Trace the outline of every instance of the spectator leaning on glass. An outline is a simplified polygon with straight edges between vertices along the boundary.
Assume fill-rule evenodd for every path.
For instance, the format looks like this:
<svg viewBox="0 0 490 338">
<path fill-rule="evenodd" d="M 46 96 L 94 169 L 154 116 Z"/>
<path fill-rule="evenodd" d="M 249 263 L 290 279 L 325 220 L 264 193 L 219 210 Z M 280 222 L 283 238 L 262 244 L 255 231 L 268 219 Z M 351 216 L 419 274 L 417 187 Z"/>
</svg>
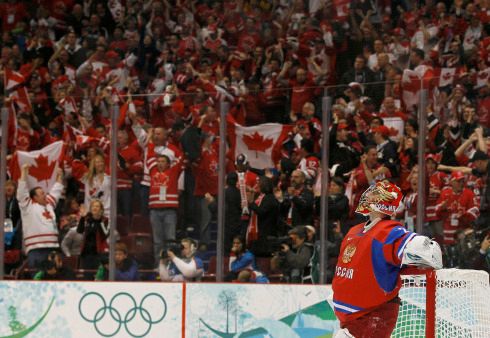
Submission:
<svg viewBox="0 0 490 338">
<path fill-rule="evenodd" d="M 184 281 L 196 281 L 200 279 L 204 272 L 203 263 L 200 258 L 196 257 L 195 254 L 197 247 L 195 241 L 189 238 L 181 240 L 180 245 L 170 246 L 166 252 L 162 250 L 159 268 L 160 279 L 163 281 L 179 282 Z"/>
<path fill-rule="evenodd" d="M 23 225 L 23 237 L 27 254 L 28 264 L 29 268 L 35 268 L 36 264 L 45 260 L 50 252 L 55 248 L 59 248 L 58 233 L 55 210 L 54 210 L 64 188 L 62 183 L 63 177 L 62 169 L 58 169 L 56 180 L 48 194 L 40 187 L 35 187 L 28 191 L 27 178 L 29 171 L 30 165 L 26 164 L 22 166 L 22 170 L 17 192 L 17 197 L 21 212 L 21 217 Z"/>
</svg>

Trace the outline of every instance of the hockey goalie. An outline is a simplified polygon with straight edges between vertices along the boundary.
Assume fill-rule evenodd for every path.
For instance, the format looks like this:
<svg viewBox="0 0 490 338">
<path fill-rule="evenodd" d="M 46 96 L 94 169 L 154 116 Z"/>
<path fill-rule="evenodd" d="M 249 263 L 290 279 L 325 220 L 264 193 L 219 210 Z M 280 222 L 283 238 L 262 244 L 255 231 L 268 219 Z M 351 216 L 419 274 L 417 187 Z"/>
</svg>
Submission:
<svg viewBox="0 0 490 338">
<path fill-rule="evenodd" d="M 368 221 L 354 226 L 343 239 L 332 285 L 334 310 L 340 322 L 341 329 L 334 337 L 339 338 L 353 337 L 358 338 L 381 338 L 390 336 L 396 324 L 400 303 L 398 295 L 401 286 L 400 273 L 403 266 L 413 266 L 438 269 L 442 268 L 442 254 L 439 245 L 427 237 L 406 230 L 401 223 L 390 219 L 397 209 L 402 198 L 401 190 L 395 185 L 387 181 L 381 181 L 369 187 L 362 195 L 356 212 L 368 216 Z"/>
</svg>

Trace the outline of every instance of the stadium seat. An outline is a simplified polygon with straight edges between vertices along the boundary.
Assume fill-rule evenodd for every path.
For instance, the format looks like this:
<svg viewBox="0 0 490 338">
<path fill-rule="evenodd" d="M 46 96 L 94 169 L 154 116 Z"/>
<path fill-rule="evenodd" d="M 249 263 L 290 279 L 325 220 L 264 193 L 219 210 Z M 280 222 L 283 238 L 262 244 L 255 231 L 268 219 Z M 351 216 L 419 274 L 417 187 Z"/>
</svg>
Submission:
<svg viewBox="0 0 490 338">
<path fill-rule="evenodd" d="M 121 236 L 121 241 L 127 245 L 129 254 L 137 261 L 140 267 L 150 268 L 153 267 L 154 258 L 153 255 L 153 243 L 151 234 L 147 233 L 130 233 L 122 238 Z"/>
<path fill-rule="evenodd" d="M 270 258 L 261 257 L 257 257 L 256 260 L 257 269 L 261 272 L 267 275 L 271 275 L 273 273 L 271 269 L 270 262 Z"/>
<path fill-rule="evenodd" d="M 215 275 L 216 273 L 217 256 L 212 256 L 209 261 L 209 265 L 207 273 L 209 275 Z M 229 271 L 229 258 L 230 257 L 226 256 L 223 258 L 224 270 L 224 274 L 227 274 Z"/>
<path fill-rule="evenodd" d="M 118 215 L 117 218 L 117 229 L 120 236 L 126 236 L 130 231 L 130 221 L 128 216 L 120 215 Z"/>
<path fill-rule="evenodd" d="M 151 234 L 152 232 L 150 221 L 148 216 L 143 215 L 139 214 L 133 214 L 130 229 L 130 233 L 146 233 Z"/>
<path fill-rule="evenodd" d="M 65 266 L 71 268 L 72 270 L 76 270 L 78 269 L 79 261 L 79 256 L 72 256 L 68 257 L 63 257 L 62 262 L 63 260 L 63 266 Z"/>
</svg>

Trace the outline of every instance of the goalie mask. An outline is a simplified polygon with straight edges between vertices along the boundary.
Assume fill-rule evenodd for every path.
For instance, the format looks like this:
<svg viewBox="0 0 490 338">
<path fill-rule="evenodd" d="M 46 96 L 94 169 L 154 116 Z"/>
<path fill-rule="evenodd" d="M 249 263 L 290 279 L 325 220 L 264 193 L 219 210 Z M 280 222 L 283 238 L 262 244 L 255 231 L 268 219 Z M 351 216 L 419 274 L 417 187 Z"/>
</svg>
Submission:
<svg viewBox="0 0 490 338">
<path fill-rule="evenodd" d="M 392 216 L 398 208 L 402 197 L 402 193 L 399 187 L 387 181 L 380 181 L 375 184 L 370 186 L 361 196 L 356 212 L 366 216 L 371 212 L 380 212 L 389 216 Z"/>
</svg>

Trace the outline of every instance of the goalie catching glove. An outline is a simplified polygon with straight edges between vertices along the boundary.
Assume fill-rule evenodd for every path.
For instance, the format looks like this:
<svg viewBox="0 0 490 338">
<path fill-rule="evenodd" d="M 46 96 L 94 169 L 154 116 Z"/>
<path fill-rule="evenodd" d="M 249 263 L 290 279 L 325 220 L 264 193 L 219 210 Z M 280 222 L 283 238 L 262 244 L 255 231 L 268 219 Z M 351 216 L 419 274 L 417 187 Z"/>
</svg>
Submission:
<svg viewBox="0 0 490 338">
<path fill-rule="evenodd" d="M 424 268 L 430 267 L 436 269 L 440 269 L 443 267 L 442 258 L 442 252 L 440 247 L 438 243 L 425 236 L 415 236 L 406 246 L 404 251 L 402 260 L 402 264 Z"/>
</svg>

